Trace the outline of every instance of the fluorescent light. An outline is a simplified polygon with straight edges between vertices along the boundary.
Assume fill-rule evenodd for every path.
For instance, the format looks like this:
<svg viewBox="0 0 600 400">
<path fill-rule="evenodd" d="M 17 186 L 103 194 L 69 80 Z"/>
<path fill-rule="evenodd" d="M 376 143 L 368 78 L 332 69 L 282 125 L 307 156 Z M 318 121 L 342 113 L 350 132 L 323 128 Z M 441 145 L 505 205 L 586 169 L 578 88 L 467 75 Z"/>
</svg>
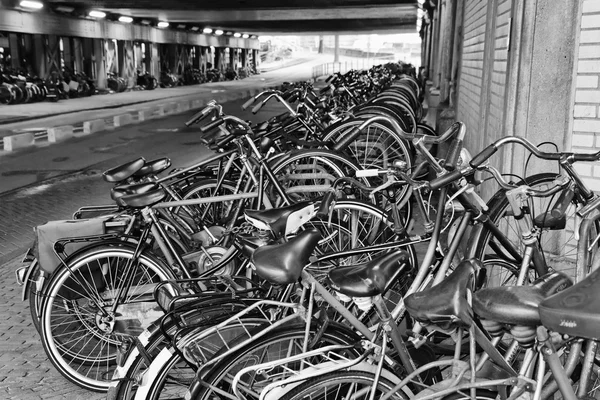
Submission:
<svg viewBox="0 0 600 400">
<path fill-rule="evenodd" d="M 145 20 L 145 19 L 141 21 L 140 22 L 145 25 L 150 25 L 151 23 L 151 21 L 149 20 Z"/>
<path fill-rule="evenodd" d="M 43 3 L 36 1 L 26 0 L 24 0 L 20 2 L 20 6 L 25 8 L 36 9 L 40 9 L 44 7 Z"/>
<path fill-rule="evenodd" d="M 182 24 L 180 24 L 176 26 L 178 27 L 176 28 L 181 29 L 185 29 L 186 25 Z"/>
<path fill-rule="evenodd" d="M 191 27 L 191 30 L 194 31 L 198 31 L 199 29 L 199 27 Z"/>
<path fill-rule="evenodd" d="M 203 31 L 203 33 L 208 34 L 210 34 L 214 31 L 210 28 L 204 28 Z"/>
<path fill-rule="evenodd" d="M 218 29 L 215 31 L 215 35 L 221 35 L 223 34 L 223 30 Z"/>
<path fill-rule="evenodd" d="M 160 28 L 165 28 L 169 26 L 169 23 L 165 21 L 159 21 L 157 25 Z"/>
<path fill-rule="evenodd" d="M 106 17 L 106 13 L 99 11 L 94 10 L 89 12 L 89 16 L 95 18 L 102 18 Z"/>
<path fill-rule="evenodd" d="M 244 34 L 243 33 L 242 38 L 247 39 L 249 38 L 249 35 L 248 34 Z"/>
<path fill-rule="evenodd" d="M 258 39 L 260 38 L 256 35 L 252 35 L 251 38 L 254 39 Z"/>
<path fill-rule="evenodd" d="M 60 12 L 69 13 L 73 12 L 75 8 L 74 7 L 66 6 L 61 5 L 61 6 L 56 7 L 55 10 Z"/>
<path fill-rule="evenodd" d="M 234 37 L 238 38 L 241 37 L 241 34 L 237 32 L 235 34 L 234 32 Z"/>
<path fill-rule="evenodd" d="M 131 23 L 133 20 L 133 18 L 128 16 L 120 16 L 118 20 L 121 22 L 126 23 Z"/>
</svg>

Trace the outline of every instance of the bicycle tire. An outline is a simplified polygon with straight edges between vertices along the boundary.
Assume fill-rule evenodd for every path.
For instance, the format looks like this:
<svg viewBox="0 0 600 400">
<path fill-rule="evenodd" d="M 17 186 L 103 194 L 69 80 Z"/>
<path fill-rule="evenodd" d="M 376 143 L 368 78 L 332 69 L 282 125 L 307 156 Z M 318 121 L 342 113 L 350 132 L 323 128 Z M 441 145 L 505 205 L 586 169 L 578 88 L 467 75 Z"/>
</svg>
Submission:
<svg viewBox="0 0 600 400">
<path fill-rule="evenodd" d="M 375 374 L 371 372 L 356 370 L 350 371 L 337 371 L 321 375 L 310 379 L 302 383 L 280 397 L 280 400 L 292 400 L 317 399 L 325 400 L 330 399 L 343 399 L 348 398 L 365 400 L 370 398 L 371 391 L 366 388 L 373 388 L 375 381 Z M 395 388 L 393 383 L 381 375 L 377 384 L 376 399 Z M 409 400 L 405 394 L 397 393 L 390 398 L 396 400 Z M 339 396 L 343 386 L 348 388 L 344 392 L 346 395 Z M 353 390 L 358 386 L 362 386 L 362 390 Z M 356 396 L 363 391 L 365 396 Z M 339 386 L 338 390 L 332 389 Z M 352 390 L 352 394 L 349 394 L 349 390 Z M 328 395 L 332 393 L 333 397 Z"/>
<path fill-rule="evenodd" d="M 148 328 L 144 345 L 144 350 L 147 355 L 141 354 L 136 348 L 127 358 L 133 357 L 133 359 L 129 364 L 127 369 L 113 376 L 113 380 L 118 378 L 119 382 L 115 388 L 109 391 L 108 399 L 113 400 L 130 400 L 135 397 L 138 386 L 138 379 L 149 366 L 148 361 L 152 362 L 162 349 L 170 345 L 170 338 L 166 337 L 163 329 L 172 334 L 179 328 L 175 323 L 161 328 L 161 322 L 157 322 Z M 247 305 L 240 303 L 236 303 L 230 299 L 220 299 L 215 302 L 212 300 L 207 300 L 212 303 L 201 309 L 193 310 L 186 314 L 185 319 L 189 329 L 200 328 L 204 326 L 207 328 L 212 326 L 231 316 L 232 314 L 243 310 Z M 213 311 L 218 314 L 212 315 Z"/>
<path fill-rule="evenodd" d="M 289 341 L 287 349 L 283 349 L 286 357 L 292 355 L 289 345 L 293 345 L 293 340 L 303 340 L 305 336 L 305 324 L 297 324 L 274 331 L 252 342 L 214 364 L 211 368 L 195 377 L 189 388 L 190 399 L 197 400 L 211 399 L 211 391 L 210 387 L 214 386 L 225 378 L 225 374 L 229 373 L 234 368 L 240 367 L 245 359 L 252 361 L 254 351 L 268 349 L 268 346 L 275 345 Z M 352 331 L 342 325 L 331 322 L 324 332 L 318 345 L 350 345 L 361 340 Z M 270 360 L 273 355 L 264 354 L 259 358 L 261 363 Z M 315 327 L 311 326 L 311 334 L 315 333 Z M 276 355 L 272 360 L 282 358 Z M 266 380 L 272 383 L 272 376 Z M 251 398 L 247 392 L 245 398 Z M 227 382 L 221 383 L 227 387 Z M 226 387 L 219 388 L 227 391 Z M 346 356 L 353 356 L 349 352 Z M 312 348 L 318 348 L 317 344 Z M 279 371 L 274 369 L 271 371 Z"/>
<path fill-rule="evenodd" d="M 99 318 L 100 310 L 94 311 L 93 299 L 97 300 L 102 298 L 100 292 L 104 293 L 108 290 L 117 288 L 118 277 L 123 277 L 118 272 L 133 258 L 134 250 L 127 247 L 107 247 L 94 248 L 83 252 L 66 267 L 58 269 L 49 281 L 45 291 L 45 296 L 41 309 L 41 322 L 40 331 L 43 347 L 50 361 L 61 374 L 72 383 L 89 390 L 101 392 L 108 390 L 109 381 L 115 366 L 116 354 L 121 343 L 114 331 L 115 322 L 111 327 L 102 329 Z M 141 264 L 146 270 L 143 275 L 137 275 L 139 285 L 144 282 L 150 283 L 175 278 L 171 270 L 150 254 L 142 254 L 137 269 Z M 99 353 L 94 357 L 90 357 L 89 351 Z M 57 325 L 52 324 L 57 320 L 63 318 Z M 70 334 L 66 341 L 61 338 Z"/>
<path fill-rule="evenodd" d="M 405 161 L 407 170 L 410 171 L 413 166 L 414 155 L 413 154 L 412 146 L 402 139 L 398 137 L 390 127 L 383 123 L 375 122 L 365 129 L 357 139 L 349 144 L 343 152 L 349 155 L 355 163 L 359 164 L 362 169 L 374 168 L 381 169 L 390 168 L 395 160 Z M 356 127 L 363 123 L 365 119 L 352 119 L 338 124 L 334 124 L 325 131 L 323 135 L 323 141 L 337 142 L 343 140 L 344 135 L 350 132 L 352 128 Z M 402 204 L 410 194 L 409 185 L 406 185 L 397 196 L 397 204 Z M 370 179 L 374 186 L 383 183 L 383 178 Z M 368 146 L 368 143 L 381 143 L 381 146 Z"/>
<path fill-rule="evenodd" d="M 550 268 L 564 272 L 573 277 L 575 276 L 575 264 L 577 248 L 577 242 L 576 238 L 578 234 L 575 221 L 575 212 L 579 204 L 575 196 L 567 213 L 567 226 L 576 227 L 572 231 L 565 229 L 558 231 L 542 230 L 539 242 Z M 469 244 L 466 254 L 468 258 L 472 257 L 482 260 L 493 258 L 500 258 L 513 263 L 519 268 L 519 264 L 498 242 L 492 240 L 492 233 L 482 224 L 477 224 L 470 235 Z M 509 203 L 504 191 L 500 189 L 488 202 L 490 221 L 507 233 L 507 237 L 518 250 L 522 249 L 518 234 L 518 229 L 510 227 L 511 222 L 516 223 L 511 215 Z M 526 184 L 533 187 L 551 186 L 558 174 L 550 173 L 541 173 L 526 178 L 516 184 Z M 536 214 L 550 210 L 555 200 L 555 196 L 549 198 L 535 199 L 533 205 L 526 211 Z M 532 269 L 530 279 L 535 279 L 537 272 Z M 600 226 L 596 223 L 596 232 L 600 232 Z"/>
</svg>

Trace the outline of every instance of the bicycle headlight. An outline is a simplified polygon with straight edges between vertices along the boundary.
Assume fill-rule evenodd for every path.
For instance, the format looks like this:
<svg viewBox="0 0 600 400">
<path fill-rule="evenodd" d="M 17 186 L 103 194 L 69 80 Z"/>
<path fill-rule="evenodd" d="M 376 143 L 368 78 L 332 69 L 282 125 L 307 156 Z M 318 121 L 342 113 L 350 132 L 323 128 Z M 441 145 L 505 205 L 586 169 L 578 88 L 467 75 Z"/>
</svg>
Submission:
<svg viewBox="0 0 600 400">
<path fill-rule="evenodd" d="M 468 165 L 468 164 L 472 159 L 473 158 L 471 154 L 467 149 L 463 147 L 460 152 L 460 154 L 459 158 L 457 162 L 457 168 L 462 168 Z"/>
</svg>

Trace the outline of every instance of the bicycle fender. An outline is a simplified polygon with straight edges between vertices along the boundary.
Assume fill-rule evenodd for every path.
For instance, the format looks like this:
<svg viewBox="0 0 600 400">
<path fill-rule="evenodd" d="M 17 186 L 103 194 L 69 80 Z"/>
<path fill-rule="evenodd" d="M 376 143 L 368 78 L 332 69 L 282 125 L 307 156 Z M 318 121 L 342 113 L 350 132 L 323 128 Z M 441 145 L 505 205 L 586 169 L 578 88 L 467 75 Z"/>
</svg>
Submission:
<svg viewBox="0 0 600 400">
<path fill-rule="evenodd" d="M 36 258 L 30 265 L 25 268 L 27 268 L 25 274 L 23 278 L 22 301 L 26 301 L 29 297 L 29 290 L 31 286 L 34 282 L 31 279 L 32 276 L 37 267 L 38 270 L 39 268 L 39 264 L 37 260 Z"/>
<path fill-rule="evenodd" d="M 175 353 L 175 349 L 169 346 L 162 349 L 158 355 L 154 359 L 149 367 L 141 374 L 142 376 L 141 380 L 136 392 L 134 400 L 145 400 L 151 388 L 154 383 L 154 378 L 160 371 L 165 364 Z"/>
<path fill-rule="evenodd" d="M 278 400 L 294 388 L 305 382 L 309 379 L 319 375 L 319 370 L 325 369 L 325 372 L 333 372 L 330 368 L 335 366 L 336 362 L 330 361 L 316 365 L 305 369 L 299 374 L 291 377 L 284 380 L 280 381 L 278 386 L 266 393 L 261 394 L 261 400 Z M 348 368 L 344 368 L 344 370 L 355 371 L 365 371 L 375 374 L 378 366 L 374 364 L 371 364 L 366 361 L 361 361 L 361 362 Z M 402 379 L 386 368 L 383 368 L 380 375 L 394 384 L 398 384 Z M 415 397 L 410 389 L 406 386 L 401 389 L 409 398 Z M 286 384 L 287 380 L 296 379 L 299 377 L 306 377 L 306 378 L 294 383 Z"/>
</svg>

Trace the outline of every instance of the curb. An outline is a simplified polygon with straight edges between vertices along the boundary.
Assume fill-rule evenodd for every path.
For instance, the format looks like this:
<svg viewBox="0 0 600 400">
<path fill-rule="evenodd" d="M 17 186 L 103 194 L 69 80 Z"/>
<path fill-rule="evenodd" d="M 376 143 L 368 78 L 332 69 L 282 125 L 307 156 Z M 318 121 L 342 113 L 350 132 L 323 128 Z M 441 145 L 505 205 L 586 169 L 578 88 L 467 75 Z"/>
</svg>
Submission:
<svg viewBox="0 0 600 400">
<path fill-rule="evenodd" d="M 187 111 L 204 107 L 207 101 L 203 99 L 194 99 L 171 102 L 128 113 L 124 113 L 111 117 L 83 122 L 83 129 L 81 134 L 85 135 L 103 132 L 115 128 L 147 121 L 151 119 L 183 113 Z M 71 125 L 49 128 L 44 132 L 18 134 L 3 137 L 4 151 L 9 152 L 35 146 L 45 139 L 50 143 L 57 143 L 73 137 L 78 129 Z M 253 97 L 264 90 L 280 90 L 284 85 L 280 85 L 273 87 L 256 88 L 228 93 L 221 93 L 215 94 L 214 99 L 219 103 L 223 103 Z"/>
</svg>

